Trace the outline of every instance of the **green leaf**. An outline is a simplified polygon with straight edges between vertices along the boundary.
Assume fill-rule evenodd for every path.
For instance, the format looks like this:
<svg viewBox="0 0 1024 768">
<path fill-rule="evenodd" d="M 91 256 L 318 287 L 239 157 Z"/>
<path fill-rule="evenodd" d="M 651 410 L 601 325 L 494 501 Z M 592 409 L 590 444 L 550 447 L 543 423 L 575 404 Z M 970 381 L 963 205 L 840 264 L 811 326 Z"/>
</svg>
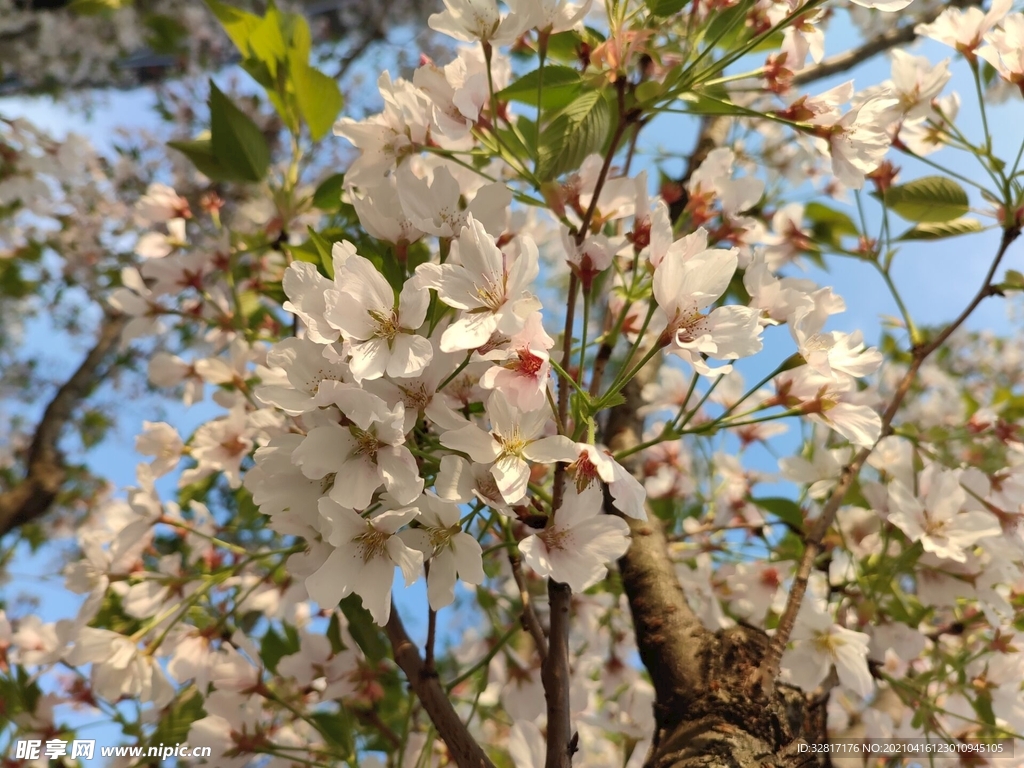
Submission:
<svg viewBox="0 0 1024 768">
<path fill-rule="evenodd" d="M 170 706 L 161 713 L 157 726 L 148 742 L 149 746 L 180 744 L 185 742 L 192 724 L 205 716 L 202 697 L 196 692 L 195 686 L 188 686 Z"/>
<path fill-rule="evenodd" d="M 669 17 L 679 12 L 687 4 L 687 0 L 645 0 L 645 4 L 650 12 L 655 16 L 664 17 Z"/>
<path fill-rule="evenodd" d="M 282 658 L 297 653 L 300 649 L 297 635 L 287 632 L 288 628 L 285 624 L 285 635 L 279 634 L 274 628 L 269 628 L 262 639 L 260 649 L 261 660 L 272 673 L 276 673 L 276 666 Z"/>
<path fill-rule="evenodd" d="M 270 71 L 271 75 L 276 77 L 278 63 L 286 60 L 288 52 L 285 39 L 282 33 L 281 15 L 272 6 L 250 34 L 248 40 L 248 47 L 252 56 L 266 64 Z"/>
<path fill-rule="evenodd" d="M 337 83 L 327 75 L 293 55 L 290 59 L 290 75 L 299 108 L 309 128 L 312 139 L 319 142 L 330 130 L 343 106 L 343 98 Z"/>
<path fill-rule="evenodd" d="M 311 226 L 307 226 L 311 239 L 319 255 L 321 264 L 328 279 L 334 279 L 333 255 L 332 257 L 333 246 L 329 241 L 315 231 Z"/>
<path fill-rule="evenodd" d="M 387 645 L 381 635 L 380 628 L 374 623 L 370 614 L 362 605 L 358 596 L 353 594 L 345 598 L 340 602 L 339 606 L 349 622 L 348 629 L 349 633 L 371 663 L 376 664 L 385 658 L 387 654 Z"/>
<path fill-rule="evenodd" d="M 353 754 L 355 747 L 353 739 L 354 725 L 346 710 L 342 708 L 335 712 L 314 712 L 311 717 L 316 724 L 320 733 L 336 746 L 341 748 L 343 754 L 348 756 Z"/>
<path fill-rule="evenodd" d="M 312 45 L 310 29 L 305 17 L 300 14 L 288 14 L 291 34 L 290 55 L 295 55 L 302 61 L 307 62 L 309 59 Z"/>
<path fill-rule="evenodd" d="M 723 88 L 706 88 L 701 91 L 689 91 L 680 95 L 679 99 L 686 102 L 686 110 L 696 115 L 750 115 L 750 110 L 746 110 L 729 100 L 729 92 Z"/>
<path fill-rule="evenodd" d="M 859 229 L 852 219 L 846 214 L 818 203 L 808 203 L 804 210 L 804 216 L 811 224 L 811 228 L 814 240 L 838 247 L 842 236 L 846 235 L 855 236 L 859 234 Z"/>
<path fill-rule="evenodd" d="M 249 57 L 249 38 L 252 33 L 261 23 L 261 18 L 254 14 L 237 9 L 218 0 L 205 0 L 207 5 L 219 21 L 229 37 L 243 56 Z"/>
<path fill-rule="evenodd" d="M 922 223 L 937 223 L 948 222 L 963 216 L 969 209 L 969 201 L 966 191 L 953 180 L 940 176 L 929 176 L 886 190 L 883 197 L 885 205 L 906 220 Z"/>
<path fill-rule="evenodd" d="M 572 67 L 557 65 L 548 65 L 542 68 L 527 73 L 510 85 L 496 94 L 497 98 L 502 101 L 512 101 L 537 106 L 538 82 L 542 85 L 541 101 L 544 109 L 563 109 L 576 98 L 582 88 L 582 80 L 579 72 Z"/>
<path fill-rule="evenodd" d="M 232 172 L 219 161 L 213 151 L 210 139 L 200 139 L 189 141 L 176 141 L 168 142 L 168 146 L 185 154 L 198 170 L 213 181 L 225 181 L 233 178 Z"/>
<path fill-rule="evenodd" d="M 593 90 L 583 93 L 564 109 L 541 133 L 538 150 L 538 175 L 543 182 L 578 168 L 588 155 L 600 149 L 606 139 L 611 123 L 610 104 L 601 92 Z"/>
<path fill-rule="evenodd" d="M 800 506 L 793 500 L 782 497 L 767 497 L 763 498 L 751 498 L 752 502 L 798 531 L 803 529 L 804 523 L 804 515 Z"/>
<path fill-rule="evenodd" d="M 210 84 L 211 140 L 212 151 L 218 162 L 238 180 L 254 182 L 260 181 L 266 175 L 270 161 L 270 152 L 263 134 L 254 122 L 225 96 L 211 80 Z"/>
<path fill-rule="evenodd" d="M 344 174 L 340 173 L 336 173 L 326 179 L 318 186 L 313 195 L 312 203 L 315 207 L 327 211 L 333 211 L 338 210 L 341 206 L 341 195 L 344 188 Z"/>
<path fill-rule="evenodd" d="M 901 241 L 920 240 L 935 240 L 982 231 L 982 222 L 972 218 L 962 217 L 939 223 L 923 223 L 916 225 L 900 235 L 897 239 Z"/>
</svg>

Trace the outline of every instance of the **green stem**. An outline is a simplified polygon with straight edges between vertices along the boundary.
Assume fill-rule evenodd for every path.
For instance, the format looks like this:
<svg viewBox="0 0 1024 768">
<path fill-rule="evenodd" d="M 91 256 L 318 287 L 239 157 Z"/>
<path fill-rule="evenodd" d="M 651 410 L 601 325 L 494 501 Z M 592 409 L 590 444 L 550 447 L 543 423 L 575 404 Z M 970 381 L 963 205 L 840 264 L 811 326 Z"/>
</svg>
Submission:
<svg viewBox="0 0 1024 768">
<path fill-rule="evenodd" d="M 499 639 L 486 655 L 475 664 L 450 682 L 445 687 L 447 692 L 449 693 L 462 682 L 464 681 L 481 669 L 486 667 L 490 662 L 504 646 L 521 628 L 518 623 L 513 623 L 503 636 Z"/>
</svg>

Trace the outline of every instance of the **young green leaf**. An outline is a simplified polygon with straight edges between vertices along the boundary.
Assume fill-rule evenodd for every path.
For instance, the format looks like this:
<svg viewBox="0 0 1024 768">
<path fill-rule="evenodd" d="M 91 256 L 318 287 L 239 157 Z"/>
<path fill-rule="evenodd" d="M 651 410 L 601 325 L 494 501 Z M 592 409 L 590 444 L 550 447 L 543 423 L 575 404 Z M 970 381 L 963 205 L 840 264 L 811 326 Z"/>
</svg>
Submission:
<svg viewBox="0 0 1024 768">
<path fill-rule="evenodd" d="M 884 194 L 883 198 L 887 207 L 906 220 L 921 223 L 943 223 L 961 217 L 969 211 L 969 201 L 966 191 L 956 182 L 948 178 L 940 176 L 928 176 L 902 185 L 889 188 Z"/>
<path fill-rule="evenodd" d="M 295 91 L 298 106 L 309 127 L 312 139 L 317 142 L 329 132 L 343 105 L 343 98 L 337 83 L 327 75 L 294 56 L 290 60 L 290 75 Z"/>
<path fill-rule="evenodd" d="M 206 4 L 216 17 L 227 34 L 241 54 L 245 57 L 249 57 L 249 38 L 252 33 L 261 23 L 261 18 L 254 14 L 237 9 L 218 0 L 206 0 Z"/>
<path fill-rule="evenodd" d="M 576 98 L 582 88 L 582 80 L 578 71 L 572 67 L 557 65 L 548 65 L 543 68 L 543 75 L 540 69 L 529 72 L 495 95 L 501 101 L 512 101 L 537 106 L 538 96 L 538 83 L 541 87 L 541 96 L 542 106 L 547 110 L 564 108 Z"/>
<path fill-rule="evenodd" d="M 607 137 L 612 120 L 609 102 L 600 91 L 593 90 L 582 93 L 570 104 L 541 132 L 538 150 L 538 175 L 542 181 L 546 181 L 578 168 L 589 154 L 599 150 Z"/>
<path fill-rule="evenodd" d="M 233 178 L 232 172 L 220 162 L 214 153 L 210 139 L 198 139 L 189 141 L 176 141 L 168 142 L 168 146 L 185 154 L 198 170 L 213 181 L 225 181 Z"/>
<path fill-rule="evenodd" d="M 687 0 L 645 0 L 645 4 L 650 12 L 654 15 L 665 18 L 673 15 L 679 12 L 687 4 Z"/>
<path fill-rule="evenodd" d="M 934 240 L 957 236 L 982 231 L 982 223 L 976 219 L 966 217 L 962 217 L 947 221 L 936 223 L 921 223 L 909 229 L 896 239 L 903 241 L 914 240 Z"/>
</svg>

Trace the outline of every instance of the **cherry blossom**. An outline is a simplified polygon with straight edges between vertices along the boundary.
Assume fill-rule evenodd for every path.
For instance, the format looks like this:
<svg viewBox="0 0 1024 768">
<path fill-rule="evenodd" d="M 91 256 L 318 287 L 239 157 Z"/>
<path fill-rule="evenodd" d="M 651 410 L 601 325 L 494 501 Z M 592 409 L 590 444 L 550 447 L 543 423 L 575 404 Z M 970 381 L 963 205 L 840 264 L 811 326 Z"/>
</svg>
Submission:
<svg viewBox="0 0 1024 768">
<path fill-rule="evenodd" d="M 401 570 L 407 586 L 418 578 L 423 562 L 423 556 L 418 550 L 409 548 L 396 533 L 400 527 L 414 519 L 419 511 L 415 508 L 382 511 L 365 518 L 329 499 L 321 499 L 319 506 L 325 540 L 334 548 L 324 564 L 304 582 L 311 598 L 325 608 L 332 608 L 344 597 L 352 593 L 358 594 L 376 622 L 383 627 L 391 613 L 391 590 L 396 565 Z"/>
<path fill-rule="evenodd" d="M 688 258 L 681 253 L 668 252 L 655 271 L 653 285 L 654 296 L 658 303 L 658 317 L 651 325 L 661 329 L 661 343 L 703 375 L 722 374 L 731 370 L 731 366 L 722 366 L 712 370 L 704 360 L 704 355 L 716 359 L 734 359 L 756 353 L 761 347 L 758 313 L 752 308 L 733 305 L 718 307 L 704 315 L 703 310 L 720 298 L 725 291 L 737 267 L 737 250 L 716 249 L 703 251 Z"/>
<path fill-rule="evenodd" d="M 567 487 L 562 505 L 544 528 L 532 534 L 519 543 L 519 548 L 527 565 L 539 574 L 567 584 L 577 593 L 583 592 L 603 578 L 607 571 L 607 564 L 624 554 L 629 545 L 629 527 L 621 518 L 601 514 L 600 494 L 596 488 L 578 494 L 573 487 Z"/>
<path fill-rule="evenodd" d="M 957 470 L 943 471 L 931 464 L 919 477 L 920 498 L 900 481 L 893 481 L 889 486 L 890 521 L 901 529 L 913 541 L 920 541 L 926 552 L 961 563 L 966 561 L 966 550 L 983 538 L 1001 535 L 1001 529 L 995 516 L 986 511 L 976 510 L 960 511 L 968 498 L 960 483 L 961 473 Z"/>
<path fill-rule="evenodd" d="M 433 288 L 444 303 L 460 311 L 460 317 L 447 328 L 441 338 L 440 347 L 445 352 L 476 349 L 486 343 L 496 330 L 509 336 L 519 331 L 529 314 L 540 308 L 539 302 L 526 290 L 538 273 L 537 249 L 531 240 L 521 238 L 519 255 L 507 254 L 498 248 L 493 237 L 470 214 L 464 229 L 452 246 L 453 254 L 449 262 L 441 265 L 425 264 L 417 268 L 418 286 Z"/>
<path fill-rule="evenodd" d="M 407 545 L 422 552 L 428 567 L 427 578 L 428 600 L 432 609 L 437 610 L 453 603 L 455 595 L 456 578 L 468 584 L 478 585 L 483 583 L 485 576 L 482 565 L 480 545 L 475 538 L 461 529 L 460 522 L 461 513 L 458 505 L 426 492 L 417 503 L 419 512 L 416 519 L 418 527 L 405 529 L 398 534 Z"/>
</svg>

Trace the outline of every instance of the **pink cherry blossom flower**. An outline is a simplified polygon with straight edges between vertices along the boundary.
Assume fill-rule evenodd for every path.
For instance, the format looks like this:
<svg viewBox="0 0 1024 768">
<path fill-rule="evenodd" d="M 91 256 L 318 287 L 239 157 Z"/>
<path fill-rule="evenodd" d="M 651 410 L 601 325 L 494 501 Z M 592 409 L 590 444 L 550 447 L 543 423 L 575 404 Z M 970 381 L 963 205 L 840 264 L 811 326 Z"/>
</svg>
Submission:
<svg viewBox="0 0 1024 768">
<path fill-rule="evenodd" d="M 527 318 L 524 328 L 512 337 L 507 351 L 496 350 L 483 356 L 487 360 L 501 360 L 500 364 L 491 366 L 480 378 L 480 386 L 488 390 L 500 391 L 512 405 L 522 411 L 534 411 L 547 406 L 548 379 L 550 371 L 550 359 L 548 350 L 554 345 L 554 340 L 544 331 L 540 312 L 534 312 Z"/>
<path fill-rule="evenodd" d="M 615 507 L 624 514 L 635 519 L 646 520 L 647 516 L 645 507 L 646 493 L 641 483 L 612 457 L 608 452 L 586 443 L 575 443 L 580 456 L 568 467 L 578 494 L 594 486 L 595 481 L 602 481 L 607 484 Z"/>
</svg>

